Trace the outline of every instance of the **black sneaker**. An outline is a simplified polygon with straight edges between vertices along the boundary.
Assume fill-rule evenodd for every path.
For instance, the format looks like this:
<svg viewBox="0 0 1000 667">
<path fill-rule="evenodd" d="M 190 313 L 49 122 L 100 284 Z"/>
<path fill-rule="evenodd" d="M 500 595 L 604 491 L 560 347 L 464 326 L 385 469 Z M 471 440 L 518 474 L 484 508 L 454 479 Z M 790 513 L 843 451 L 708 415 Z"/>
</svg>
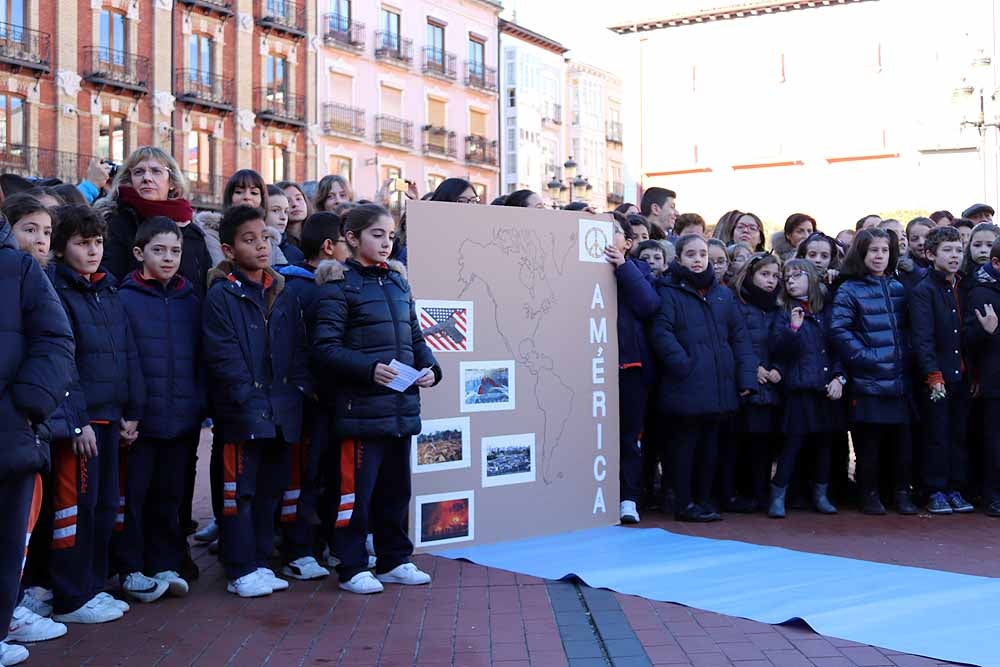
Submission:
<svg viewBox="0 0 1000 667">
<path fill-rule="evenodd" d="M 964 499 L 960 492 L 956 491 L 951 491 L 947 496 L 947 501 L 954 513 L 970 513 L 974 511 L 973 505 Z"/>
<path fill-rule="evenodd" d="M 901 491 L 897 491 L 895 495 L 895 504 L 896 512 L 901 515 L 915 515 L 919 513 L 919 509 L 912 501 L 909 491 L 903 490 Z"/>
<path fill-rule="evenodd" d="M 712 515 L 705 513 L 704 509 L 694 503 L 690 503 L 686 508 L 675 514 L 675 519 L 684 522 L 710 522 L 716 520 Z"/>
<path fill-rule="evenodd" d="M 929 497 L 926 509 L 930 514 L 937 515 L 949 515 L 953 513 L 953 509 L 944 493 L 940 492 L 935 492 Z"/>
<path fill-rule="evenodd" d="M 987 506 L 986 511 L 987 516 L 994 517 L 1000 517 L 1000 499 L 992 502 Z"/>
<path fill-rule="evenodd" d="M 879 516 L 887 514 L 884 506 L 881 502 L 877 491 L 871 491 L 865 493 L 862 503 L 862 512 L 867 515 Z"/>
<path fill-rule="evenodd" d="M 749 514 L 757 511 L 757 505 L 755 501 L 749 498 L 737 496 L 729 499 L 723 503 L 723 508 L 726 512 L 742 514 Z"/>
<path fill-rule="evenodd" d="M 710 501 L 705 501 L 697 504 L 701 509 L 707 521 L 718 521 L 722 520 L 721 515 Z"/>
</svg>

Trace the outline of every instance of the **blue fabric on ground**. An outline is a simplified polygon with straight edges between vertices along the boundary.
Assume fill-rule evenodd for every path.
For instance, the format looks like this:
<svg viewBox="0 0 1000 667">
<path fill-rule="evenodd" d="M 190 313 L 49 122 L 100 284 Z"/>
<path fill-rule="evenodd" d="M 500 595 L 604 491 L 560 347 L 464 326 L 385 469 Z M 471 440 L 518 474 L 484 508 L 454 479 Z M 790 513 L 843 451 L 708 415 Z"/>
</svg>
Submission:
<svg viewBox="0 0 1000 667">
<path fill-rule="evenodd" d="M 1000 666 L 1000 579 L 959 574 L 850 559 L 732 541 L 683 536 L 660 529 L 633 529 L 606 527 L 518 541 L 437 551 L 438 555 L 548 579 L 563 579 L 575 575 L 590 586 L 773 624 L 802 619 L 820 634 L 938 659 L 987 666 Z"/>
</svg>

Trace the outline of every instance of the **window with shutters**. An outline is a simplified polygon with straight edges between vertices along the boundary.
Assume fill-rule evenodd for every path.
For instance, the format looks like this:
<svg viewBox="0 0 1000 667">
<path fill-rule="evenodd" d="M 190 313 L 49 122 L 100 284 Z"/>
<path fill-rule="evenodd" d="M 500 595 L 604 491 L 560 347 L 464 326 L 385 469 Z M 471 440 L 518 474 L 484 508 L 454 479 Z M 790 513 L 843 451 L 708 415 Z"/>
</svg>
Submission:
<svg viewBox="0 0 1000 667">
<path fill-rule="evenodd" d="M 264 147 L 263 161 L 264 166 L 262 175 L 267 183 L 274 183 L 288 179 L 288 158 L 287 149 L 285 146 L 270 144 Z"/>
<path fill-rule="evenodd" d="M 425 133 L 425 141 L 432 152 L 441 153 L 447 153 L 448 145 L 446 122 L 446 102 L 442 100 L 434 98 L 428 98 L 427 103 L 427 130 Z"/>
<path fill-rule="evenodd" d="M 475 110 L 470 110 L 469 124 L 470 130 L 470 135 L 485 138 L 487 134 L 487 114 L 483 112 Z"/>
<path fill-rule="evenodd" d="M 387 86 L 382 84 L 381 91 L 381 113 L 398 118 L 402 118 L 402 91 L 398 89 Z"/>
<path fill-rule="evenodd" d="M 352 180 L 352 159 L 348 157 L 336 155 L 331 155 L 328 161 L 328 173 L 334 175 L 339 175 L 349 182 Z"/>
<path fill-rule="evenodd" d="M 115 162 L 120 162 L 124 160 L 126 153 L 126 147 L 128 143 L 128 133 L 127 122 L 124 115 L 113 113 L 102 113 L 100 117 L 97 143 L 98 151 L 98 157 L 110 159 Z"/>
<path fill-rule="evenodd" d="M 431 192 L 435 191 L 438 186 L 445 180 L 445 176 L 438 174 L 427 174 L 427 191 Z"/>
<path fill-rule="evenodd" d="M 188 133 L 185 154 L 185 167 L 188 180 L 195 184 L 210 184 L 213 173 L 212 164 L 212 140 L 209 131 L 193 130 Z"/>
</svg>

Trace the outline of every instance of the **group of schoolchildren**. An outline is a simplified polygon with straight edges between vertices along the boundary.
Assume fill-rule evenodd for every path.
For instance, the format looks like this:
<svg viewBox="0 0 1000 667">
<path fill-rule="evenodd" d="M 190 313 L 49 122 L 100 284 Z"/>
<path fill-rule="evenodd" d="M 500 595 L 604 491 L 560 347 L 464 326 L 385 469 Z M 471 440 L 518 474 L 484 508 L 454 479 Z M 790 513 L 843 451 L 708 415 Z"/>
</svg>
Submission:
<svg viewBox="0 0 1000 667">
<path fill-rule="evenodd" d="M 188 543 L 193 464 L 202 424 L 213 420 L 211 479 L 215 531 L 230 593 L 255 598 L 290 587 L 270 566 L 278 532 L 284 576 L 310 580 L 331 574 L 316 561 L 327 544 L 343 590 L 360 594 L 378 593 L 388 584 L 420 585 L 431 578 L 410 562 L 413 547 L 408 535 L 410 437 L 420 432 L 419 390 L 436 386 L 442 373 L 420 331 L 404 267 L 392 260 L 397 224 L 383 207 L 371 203 L 317 212 L 299 217 L 294 244 L 284 233 L 294 184 L 270 192 L 256 172 L 242 170 L 229 179 L 222 214 L 198 222 L 184 199 L 153 200 L 157 190 L 183 193 L 183 176 L 168 153 L 144 146 L 126 160 L 103 192 L 107 198 L 133 202 L 127 222 L 115 218 L 118 208 L 47 200 L 35 190 L 5 197 L 0 225 L 0 274 L 6 306 L 0 320 L 0 432 L 5 444 L 0 473 L 5 519 L 0 524 L 0 622 L 9 622 L 9 634 L 0 647 L 0 666 L 25 661 L 28 650 L 17 644 L 61 637 L 69 623 L 102 623 L 122 618 L 130 604 L 106 591 L 109 576 L 118 575 L 122 597 L 143 602 L 187 594 L 192 578 Z M 396 376 L 391 360 L 429 370 L 403 393 L 386 387 Z M 328 181 L 320 194 L 335 201 Z"/>
<path fill-rule="evenodd" d="M 793 214 L 765 253 L 763 224 L 755 214 L 736 211 L 725 214 L 709 239 L 704 219 L 694 214 L 676 215 L 673 191 L 651 187 L 644 195 L 641 214 L 616 211 L 616 230 L 622 251 L 608 251 L 618 275 L 621 421 L 621 521 L 637 524 L 640 507 L 662 509 L 681 521 L 708 522 L 721 519 L 721 512 L 766 512 L 771 518 L 785 518 L 787 509 L 809 507 L 822 514 L 836 514 L 836 504 L 856 502 L 864 514 L 883 515 L 887 495 L 899 514 L 973 512 L 978 498 L 989 516 L 1000 516 L 1000 430 L 989 419 L 1000 406 L 1000 229 L 992 223 L 993 209 L 984 203 L 968 208 L 959 219 L 944 211 L 908 223 L 868 215 L 834 238 L 821 233 L 811 215 Z M 850 450 L 854 450 L 854 476 L 849 475 Z"/>
</svg>

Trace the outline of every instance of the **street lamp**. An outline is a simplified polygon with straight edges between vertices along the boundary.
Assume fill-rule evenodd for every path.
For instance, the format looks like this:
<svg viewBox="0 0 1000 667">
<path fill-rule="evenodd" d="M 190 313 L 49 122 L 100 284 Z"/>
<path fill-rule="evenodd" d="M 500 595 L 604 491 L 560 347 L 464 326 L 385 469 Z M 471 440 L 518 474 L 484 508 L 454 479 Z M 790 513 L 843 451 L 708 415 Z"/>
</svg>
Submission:
<svg viewBox="0 0 1000 667">
<path fill-rule="evenodd" d="M 574 201 L 573 196 L 574 188 L 587 190 L 588 194 L 592 188 L 587 179 L 576 173 L 577 164 L 571 155 L 564 164 L 564 172 L 566 179 L 565 183 L 554 174 L 551 179 L 547 184 L 547 189 L 549 190 L 553 200 L 553 208 L 558 208 L 558 200 L 561 193 L 568 188 L 569 194 L 569 202 Z"/>
<path fill-rule="evenodd" d="M 997 113 L 996 105 L 998 93 L 992 59 L 983 49 L 979 49 L 970 64 L 969 75 L 963 78 L 962 86 L 952 92 L 956 98 L 978 98 L 978 110 L 971 118 L 966 115 L 961 122 L 961 128 L 974 127 L 979 134 L 981 143 L 979 150 L 982 164 L 984 201 L 996 201 L 1000 194 L 997 190 L 997 178 L 1000 173 L 1000 150 L 997 133 L 989 129 L 1000 129 L 1000 118 Z"/>
</svg>

